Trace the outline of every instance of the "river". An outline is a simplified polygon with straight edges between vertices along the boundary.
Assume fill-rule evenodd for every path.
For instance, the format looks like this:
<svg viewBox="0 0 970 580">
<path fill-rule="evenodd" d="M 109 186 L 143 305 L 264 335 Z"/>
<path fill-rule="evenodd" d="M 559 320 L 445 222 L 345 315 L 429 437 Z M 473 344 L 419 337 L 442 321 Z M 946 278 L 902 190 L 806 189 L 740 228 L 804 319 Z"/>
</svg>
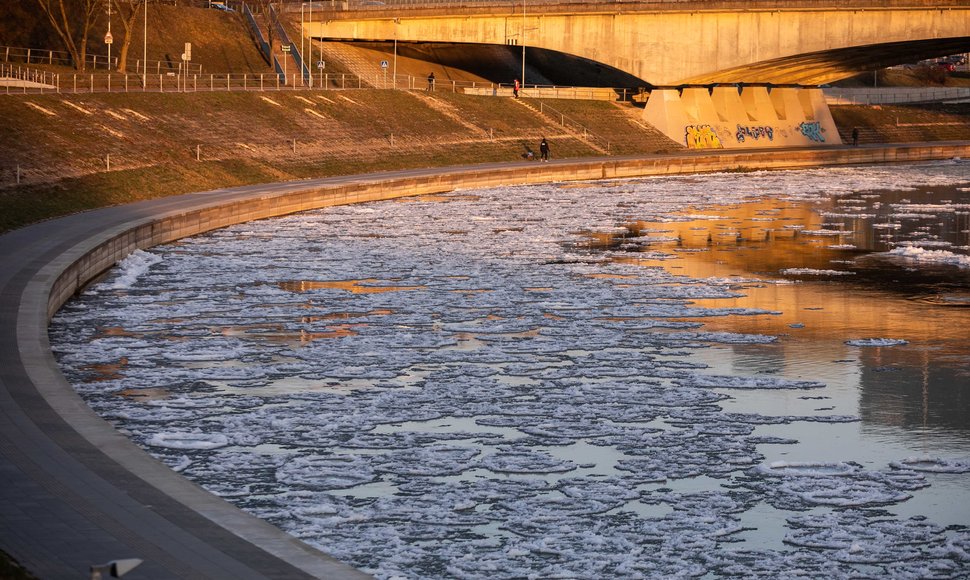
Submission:
<svg viewBox="0 0 970 580">
<path fill-rule="evenodd" d="M 381 578 L 666 577 L 674 575 L 967 577 L 970 567 L 970 162 L 955 160 L 932 164 L 721 174 L 499 188 L 341 207 L 235 226 L 133 255 L 57 314 L 51 326 L 51 344 L 67 378 L 96 411 L 159 459 L 228 501 Z"/>
</svg>

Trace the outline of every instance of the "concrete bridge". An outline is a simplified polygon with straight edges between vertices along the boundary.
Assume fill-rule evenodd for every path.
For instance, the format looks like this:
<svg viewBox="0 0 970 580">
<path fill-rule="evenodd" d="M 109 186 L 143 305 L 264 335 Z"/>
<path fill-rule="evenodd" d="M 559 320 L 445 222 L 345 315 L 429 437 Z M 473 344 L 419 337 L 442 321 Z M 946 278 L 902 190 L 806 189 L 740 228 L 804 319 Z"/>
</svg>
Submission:
<svg viewBox="0 0 970 580">
<path fill-rule="evenodd" d="M 386 3 L 372 1 L 353 7 L 318 2 L 322 20 L 303 25 L 306 36 L 323 40 L 510 45 L 540 48 L 590 60 L 633 75 L 652 89 L 642 117 L 674 140 L 692 148 L 735 148 L 840 144 L 838 133 L 819 88 L 808 88 L 870 70 L 937 56 L 970 51 L 970 4 L 965 0 L 691 0 L 648 2 L 554 2 L 534 0 L 423 3 L 414 5 L 410 0 L 390 0 Z"/>
<path fill-rule="evenodd" d="M 424 3 L 416 4 L 387 0 L 387 4 L 374 2 L 357 6 L 352 10 L 333 10 L 327 2 L 317 2 L 323 20 L 305 24 L 306 35 L 325 40 L 345 40 L 520 45 L 556 51 L 595 61 L 633 75 L 651 86 L 752 83 L 820 85 L 861 72 L 931 57 L 970 51 L 970 4 L 964 0 L 772 0 L 723 1 L 693 0 L 650 2 L 555 2 L 532 0 Z"/>
</svg>

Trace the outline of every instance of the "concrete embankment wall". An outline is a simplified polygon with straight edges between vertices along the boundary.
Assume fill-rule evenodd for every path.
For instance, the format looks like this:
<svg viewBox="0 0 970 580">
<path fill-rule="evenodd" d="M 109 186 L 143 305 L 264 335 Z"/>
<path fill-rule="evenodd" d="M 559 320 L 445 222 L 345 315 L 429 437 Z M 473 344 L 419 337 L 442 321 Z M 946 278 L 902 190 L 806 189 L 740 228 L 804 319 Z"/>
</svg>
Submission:
<svg viewBox="0 0 970 580">
<path fill-rule="evenodd" d="M 455 168 L 310 181 L 303 187 L 288 187 L 282 191 L 270 186 L 252 193 L 220 194 L 216 201 L 207 201 L 204 194 L 193 194 L 200 202 L 134 223 L 120 224 L 114 229 L 73 249 L 73 258 L 51 286 L 48 304 L 48 317 L 52 316 L 70 297 L 92 279 L 134 251 L 235 224 L 331 206 L 391 199 L 400 197 L 504 185 L 583 180 L 609 179 L 722 171 L 777 169 L 835 165 L 912 162 L 970 156 L 970 143 L 939 143 L 935 144 L 828 150 L 797 150 L 741 152 L 716 155 L 686 155 L 639 158 L 616 158 L 547 164 L 526 164 Z"/>
</svg>

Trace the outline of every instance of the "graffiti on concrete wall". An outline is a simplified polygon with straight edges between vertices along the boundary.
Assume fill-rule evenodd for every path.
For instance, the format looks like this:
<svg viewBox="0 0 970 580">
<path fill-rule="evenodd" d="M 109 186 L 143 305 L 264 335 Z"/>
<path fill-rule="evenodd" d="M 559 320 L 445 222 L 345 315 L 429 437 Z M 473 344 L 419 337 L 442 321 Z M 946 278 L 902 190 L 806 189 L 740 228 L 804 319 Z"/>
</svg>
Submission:
<svg viewBox="0 0 970 580">
<path fill-rule="evenodd" d="M 797 127 L 801 134 L 813 141 L 820 142 L 825 142 L 825 138 L 822 134 L 823 130 L 822 130 L 820 122 L 816 121 L 811 122 L 802 122 Z"/>
<path fill-rule="evenodd" d="M 739 144 L 745 142 L 746 138 L 750 138 L 757 140 L 765 138 L 773 142 L 774 134 L 774 129 L 770 126 L 743 126 L 737 124 L 736 138 Z"/>
<path fill-rule="evenodd" d="M 685 127 L 685 137 L 687 147 L 693 149 L 703 149 L 722 148 L 723 146 L 715 131 L 710 125 L 689 125 Z"/>
</svg>

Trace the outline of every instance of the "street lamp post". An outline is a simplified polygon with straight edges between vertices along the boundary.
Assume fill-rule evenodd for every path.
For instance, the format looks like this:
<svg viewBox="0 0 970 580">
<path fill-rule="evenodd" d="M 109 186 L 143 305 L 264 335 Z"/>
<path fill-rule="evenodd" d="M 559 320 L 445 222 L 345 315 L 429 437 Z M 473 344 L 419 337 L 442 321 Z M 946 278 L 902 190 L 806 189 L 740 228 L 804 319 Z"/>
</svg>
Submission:
<svg viewBox="0 0 970 580">
<path fill-rule="evenodd" d="M 522 89 L 524 92 L 526 79 L 525 80 L 526 60 L 526 44 L 525 40 L 526 24 L 526 0 L 523 0 L 522 23 L 521 42 L 522 40 L 522 61 L 521 84 Z"/>
<path fill-rule="evenodd" d="M 147 20 L 148 14 L 147 10 L 148 4 L 148 0 L 144 0 L 144 20 L 143 43 L 143 58 L 142 62 L 143 82 L 143 89 L 147 91 Z"/>
<path fill-rule="evenodd" d="M 107 0 L 107 32 L 105 38 L 105 42 L 107 46 L 107 51 L 108 69 L 109 75 L 111 70 L 111 47 L 113 40 L 111 33 L 111 4 L 112 0 Z"/>
<path fill-rule="evenodd" d="M 304 9 L 306 4 L 305 2 L 301 4 L 301 20 L 300 24 L 301 44 L 300 50 L 301 56 L 306 56 L 305 45 L 305 40 L 306 38 L 304 20 Z M 305 77 L 305 70 L 301 68 L 301 75 Z M 304 68 L 306 65 L 304 62 Z"/>
<path fill-rule="evenodd" d="M 313 76 L 312 69 L 306 61 L 306 53 L 300 56 L 303 58 L 305 66 L 307 67 L 309 78 L 309 85 L 312 89 L 313 83 Z M 311 0 L 309 11 L 310 28 L 312 31 L 313 13 L 313 3 Z M 312 62 L 312 35 L 308 37 L 308 50 L 310 54 L 310 59 Z"/>
</svg>

